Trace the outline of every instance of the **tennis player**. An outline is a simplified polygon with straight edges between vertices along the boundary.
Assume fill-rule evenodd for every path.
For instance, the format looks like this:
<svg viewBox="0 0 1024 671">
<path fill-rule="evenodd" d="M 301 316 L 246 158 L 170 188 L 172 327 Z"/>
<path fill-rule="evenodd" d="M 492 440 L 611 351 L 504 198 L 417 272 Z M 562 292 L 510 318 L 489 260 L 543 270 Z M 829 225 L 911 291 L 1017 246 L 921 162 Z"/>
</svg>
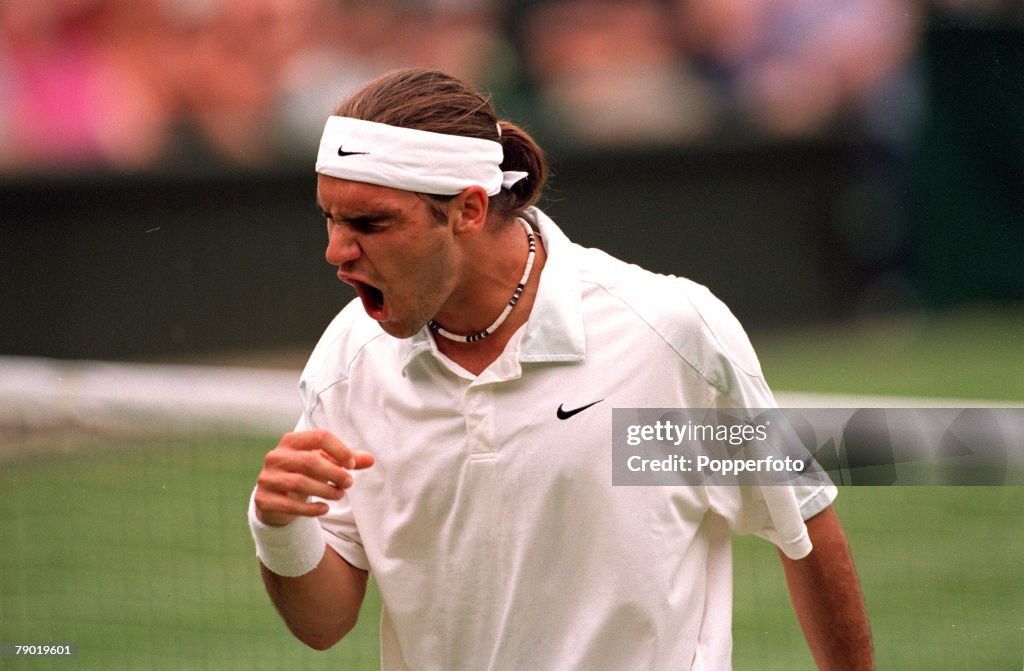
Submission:
<svg viewBox="0 0 1024 671">
<path fill-rule="evenodd" d="M 249 518 L 267 591 L 293 634 L 313 648 L 328 649 L 354 627 L 371 572 L 382 596 L 381 646 L 384 669 L 729 669 L 732 596 L 730 534 L 755 533 L 777 545 L 798 619 L 820 668 L 867 669 L 873 665 L 869 629 L 847 541 L 831 505 L 837 490 L 829 483 L 796 487 L 612 486 L 612 408 L 762 408 L 775 406 L 745 333 L 727 309 L 704 288 L 682 278 L 660 276 L 575 244 L 536 206 L 548 174 L 542 152 L 525 131 L 497 117 L 489 101 L 458 80 L 438 71 L 406 70 L 379 77 L 350 98 L 327 120 L 317 158 L 317 201 L 327 222 L 326 259 L 359 296 L 329 324 L 299 382 L 305 409 L 296 429 L 267 454 L 251 500 Z"/>
</svg>

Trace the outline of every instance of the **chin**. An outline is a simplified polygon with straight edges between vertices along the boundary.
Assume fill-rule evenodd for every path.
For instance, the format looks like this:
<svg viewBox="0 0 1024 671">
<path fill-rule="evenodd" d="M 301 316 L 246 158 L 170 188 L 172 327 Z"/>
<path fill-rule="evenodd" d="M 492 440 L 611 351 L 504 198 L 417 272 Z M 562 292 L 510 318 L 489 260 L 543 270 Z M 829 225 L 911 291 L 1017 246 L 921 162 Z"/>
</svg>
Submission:
<svg viewBox="0 0 1024 671">
<path fill-rule="evenodd" d="M 420 331 L 424 325 L 417 326 L 412 326 L 405 324 L 386 323 L 378 322 L 378 324 L 383 331 L 394 338 L 402 339 L 406 339 L 410 338 Z"/>
</svg>

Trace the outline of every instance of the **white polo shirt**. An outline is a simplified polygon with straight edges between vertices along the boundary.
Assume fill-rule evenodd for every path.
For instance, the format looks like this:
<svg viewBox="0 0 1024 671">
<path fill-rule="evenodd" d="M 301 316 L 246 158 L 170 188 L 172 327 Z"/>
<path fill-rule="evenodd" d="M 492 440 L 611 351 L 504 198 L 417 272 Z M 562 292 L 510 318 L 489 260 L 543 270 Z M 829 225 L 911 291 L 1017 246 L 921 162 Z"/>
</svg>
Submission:
<svg viewBox="0 0 1024 671">
<path fill-rule="evenodd" d="M 573 243 L 538 209 L 528 215 L 549 253 L 529 321 L 511 339 L 501 357 L 476 377 L 440 353 L 426 328 L 406 341 L 387 336 L 355 300 L 329 326 L 305 369 L 300 386 L 305 410 L 298 429 L 326 428 L 354 448 L 374 453 L 376 465 L 354 474 L 354 485 L 321 521 L 327 543 L 351 564 L 372 571 L 382 595 L 382 664 L 384 669 L 726 669 L 730 667 L 732 601 L 730 531 L 762 534 L 794 558 L 811 550 L 803 521 L 827 507 L 837 493 L 833 486 L 798 488 L 612 486 L 612 408 L 775 407 L 745 333 L 728 310 L 703 287 L 681 278 L 660 276 Z M 557 413 L 595 404 L 563 420 Z"/>
</svg>

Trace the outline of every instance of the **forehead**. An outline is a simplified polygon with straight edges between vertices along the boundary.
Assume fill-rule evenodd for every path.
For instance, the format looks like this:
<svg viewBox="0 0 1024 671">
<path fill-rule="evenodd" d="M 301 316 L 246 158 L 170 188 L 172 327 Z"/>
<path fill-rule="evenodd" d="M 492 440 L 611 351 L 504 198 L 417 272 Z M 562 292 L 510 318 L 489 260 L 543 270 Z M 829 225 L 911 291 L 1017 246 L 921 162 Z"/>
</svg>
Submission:
<svg viewBox="0 0 1024 671">
<path fill-rule="evenodd" d="M 376 211 L 403 211 L 423 205 L 422 199 L 415 193 L 398 189 L 331 177 L 323 175 L 317 175 L 317 204 L 327 212 L 344 211 L 357 211 L 361 212 Z"/>
</svg>

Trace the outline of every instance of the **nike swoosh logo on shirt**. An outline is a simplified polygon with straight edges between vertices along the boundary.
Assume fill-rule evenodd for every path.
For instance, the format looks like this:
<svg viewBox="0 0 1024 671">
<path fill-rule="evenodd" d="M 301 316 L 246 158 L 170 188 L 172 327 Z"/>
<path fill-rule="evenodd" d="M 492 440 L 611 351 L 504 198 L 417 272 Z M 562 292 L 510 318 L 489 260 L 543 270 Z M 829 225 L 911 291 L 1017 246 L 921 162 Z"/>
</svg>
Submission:
<svg viewBox="0 0 1024 671">
<path fill-rule="evenodd" d="M 604 400 L 600 399 L 589 404 L 570 410 L 563 409 L 563 403 L 558 408 L 556 414 L 559 420 L 566 420 Z"/>
<path fill-rule="evenodd" d="M 338 155 L 342 157 L 346 156 L 357 155 L 365 155 L 370 153 L 368 152 L 359 152 L 345 151 L 341 145 L 338 150 Z"/>
</svg>

